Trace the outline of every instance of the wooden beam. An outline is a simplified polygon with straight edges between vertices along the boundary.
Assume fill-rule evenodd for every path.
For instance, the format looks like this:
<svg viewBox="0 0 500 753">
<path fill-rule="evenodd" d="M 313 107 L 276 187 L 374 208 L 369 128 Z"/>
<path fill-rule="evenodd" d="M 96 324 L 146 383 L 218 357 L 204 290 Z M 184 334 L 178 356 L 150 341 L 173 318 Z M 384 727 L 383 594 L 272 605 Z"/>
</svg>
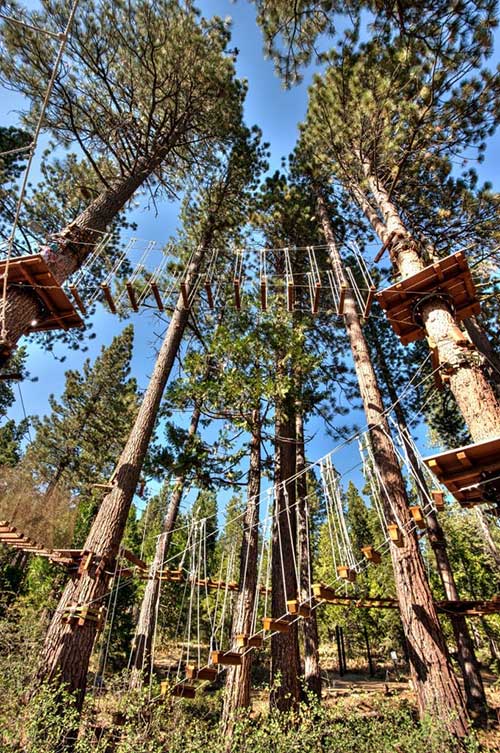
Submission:
<svg viewBox="0 0 500 753">
<path fill-rule="evenodd" d="M 131 282 L 127 281 L 125 284 L 126 289 L 132 308 L 136 312 L 140 311 L 139 310 L 136 297 L 134 288 Z"/>
<path fill-rule="evenodd" d="M 157 285 L 156 282 L 150 282 L 149 284 L 153 294 L 157 306 L 159 310 L 159 311 L 163 312 L 164 308 L 160 293 Z"/>
<path fill-rule="evenodd" d="M 102 282 L 100 286 L 104 294 L 107 303 L 111 313 L 116 314 L 117 312 L 116 306 L 110 291 L 108 284 Z"/>
<path fill-rule="evenodd" d="M 79 293 L 75 285 L 69 285 L 69 289 L 76 303 L 82 314 L 87 315 L 87 310 L 83 301 L 79 294 Z"/>
</svg>

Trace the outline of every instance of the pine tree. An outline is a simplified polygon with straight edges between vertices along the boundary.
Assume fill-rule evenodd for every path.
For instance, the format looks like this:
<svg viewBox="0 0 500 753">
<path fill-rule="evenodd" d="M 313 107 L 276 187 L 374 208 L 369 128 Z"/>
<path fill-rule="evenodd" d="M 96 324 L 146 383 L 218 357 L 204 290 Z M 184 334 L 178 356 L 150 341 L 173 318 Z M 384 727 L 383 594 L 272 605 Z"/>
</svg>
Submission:
<svg viewBox="0 0 500 753">
<path fill-rule="evenodd" d="M 91 518 L 93 514 L 84 508 L 89 504 L 95 510 L 98 501 L 92 497 L 92 484 L 105 482 L 111 475 L 137 409 L 137 387 L 135 378 L 130 377 L 130 365 L 133 342 L 133 328 L 130 324 L 109 346 L 103 348 L 93 364 L 87 358 L 81 371 L 67 370 L 65 388 L 60 399 L 50 396 L 51 415 L 33 421 L 37 433 L 32 443 L 28 446 L 24 462 L 33 473 L 34 482 L 48 501 L 58 485 L 67 489 L 73 499 L 79 504 L 83 518 Z M 91 520 L 87 520 L 83 528 L 76 537 L 81 540 Z"/>
<path fill-rule="evenodd" d="M 424 5 L 416 0 L 395 3 L 390 0 L 348 0 L 297 0 L 293 3 L 283 0 L 253 0 L 257 10 L 257 21 L 264 35 L 266 54 L 274 59 L 277 72 L 288 87 L 303 79 L 301 70 L 317 56 L 323 36 L 333 37 L 344 28 L 347 14 L 352 24 L 352 29 L 348 27 L 348 33 L 358 29 L 366 13 L 373 29 L 378 33 L 389 34 L 394 31 L 399 32 L 404 40 L 422 39 L 428 48 L 439 48 L 445 35 L 473 57 L 474 53 L 473 46 L 474 36 L 484 39 L 489 29 L 495 25 L 495 3 L 481 0 L 474 0 L 461 5 L 460 9 L 448 0 L 441 0 L 431 5 Z"/>
<path fill-rule="evenodd" d="M 410 664 L 420 712 L 441 717 L 441 708 L 444 703 L 451 712 L 445 723 L 451 732 L 459 737 L 465 736 L 467 729 L 467 719 L 460 689 L 451 668 L 448 652 L 433 600 L 415 532 L 405 535 L 403 548 L 392 545 L 390 549 L 402 623 L 410 656 Z M 367 342 L 364 336 L 354 294 L 348 284 L 330 220 L 328 206 L 319 186 L 315 184 L 318 215 L 328 245 L 332 265 L 346 286 L 344 317 L 370 435 L 374 458 L 383 482 L 382 497 L 386 518 L 393 521 L 395 509 L 405 529 L 410 529 L 411 525 L 406 488 L 394 447 L 390 439 L 390 430 Z M 391 499 L 386 493 L 390 489 Z"/>
<path fill-rule="evenodd" d="M 416 237 L 406 219 L 411 212 L 398 188 L 412 176 L 427 153 L 436 164 L 460 150 L 481 148 L 495 121 L 495 99 L 491 91 L 493 75 L 485 70 L 475 77 L 471 74 L 472 62 L 467 52 L 450 44 L 440 51 L 429 50 L 421 43 L 407 44 L 397 40 L 392 46 L 385 40 L 373 40 L 358 47 L 347 42 L 341 50 L 329 53 L 329 65 L 323 78 L 317 77 L 311 90 L 308 117 L 303 129 L 303 141 L 328 178 L 335 177 L 351 196 L 382 241 L 390 246 L 390 254 L 395 270 L 404 278 L 417 274 L 436 253 L 424 239 Z M 453 306 L 437 294 L 422 299 L 420 312 L 424 332 L 436 345 L 440 364 L 449 371 L 449 385 L 474 441 L 497 436 L 500 431 L 500 405 L 483 369 L 480 354 L 455 338 L 457 327 Z M 489 49 L 488 34 L 475 40 L 476 64 Z"/>
<path fill-rule="evenodd" d="M 40 681 L 57 681 L 76 693 L 77 708 L 81 709 L 85 692 L 88 665 L 96 634 L 96 621 L 87 621 L 80 631 L 76 632 L 63 619 L 64 612 L 73 605 L 103 600 L 107 592 L 109 583 L 109 569 L 115 562 L 133 498 L 157 418 L 164 390 L 180 348 L 182 340 L 191 312 L 184 304 L 184 296 L 180 294 L 158 354 L 151 378 L 142 400 L 138 413 L 116 467 L 113 488 L 104 498 L 83 547 L 93 554 L 91 566 L 66 587 L 47 634 L 38 674 Z M 241 125 L 229 154 L 220 154 L 210 176 L 205 176 L 206 184 L 204 211 L 198 212 L 192 226 L 192 253 L 185 270 L 185 289 L 189 299 L 196 283 L 207 251 L 231 226 L 231 211 L 237 216 L 237 207 L 262 164 L 262 151 L 259 144 L 260 133 L 251 133 Z"/>
<path fill-rule="evenodd" d="M 200 20 L 194 7 L 174 0 L 157 0 L 153 3 L 136 0 L 132 3 L 97 0 L 84 6 L 77 15 L 66 46 L 67 65 L 58 69 L 44 125 L 64 145 L 76 144 L 99 178 L 100 192 L 73 221 L 51 236 L 50 241 L 57 246 L 57 251 L 46 250 L 46 260 L 58 281 L 62 282 L 82 265 L 95 244 L 138 189 L 164 190 L 168 196 L 182 188 L 189 170 L 197 164 L 208 168 L 215 155 L 231 143 L 240 123 L 244 86 L 234 78 L 234 60 L 226 53 L 229 31 L 221 19 Z M 7 23 L 2 28 L 5 50 L 0 62 L 2 82 L 24 95 L 31 105 L 26 120 L 35 121 L 51 73 L 57 41 Z M 34 291 L 10 289 L 4 314 L 7 343 L 12 347 L 26 331 L 30 321 L 42 317 Z M 26 12 L 25 19 L 35 26 L 63 30 L 66 17 L 62 4 L 57 0 L 45 4 L 42 11 Z"/>
</svg>

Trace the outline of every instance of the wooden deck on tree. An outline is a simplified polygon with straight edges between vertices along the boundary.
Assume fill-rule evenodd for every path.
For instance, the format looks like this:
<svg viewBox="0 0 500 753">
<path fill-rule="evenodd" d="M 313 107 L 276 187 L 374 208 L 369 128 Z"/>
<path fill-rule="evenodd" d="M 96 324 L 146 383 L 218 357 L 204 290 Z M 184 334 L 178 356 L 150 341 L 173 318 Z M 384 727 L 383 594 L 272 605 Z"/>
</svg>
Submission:
<svg viewBox="0 0 500 753">
<path fill-rule="evenodd" d="M 500 466 L 500 437 L 469 445 L 425 458 L 424 461 L 429 468 L 446 487 L 462 506 L 467 508 L 482 503 L 498 503 L 500 499 Z"/>
<path fill-rule="evenodd" d="M 70 300 L 50 270 L 41 254 L 10 258 L 8 265 L 6 260 L 0 261 L 0 282 L 2 283 L 7 269 L 7 281 L 8 285 L 32 290 L 41 301 L 44 311 L 43 316 L 29 327 L 29 332 L 44 331 L 61 328 L 67 330 L 71 328 L 83 326 L 83 321 Z"/>
<path fill-rule="evenodd" d="M 419 272 L 377 293 L 376 298 L 384 311 L 392 327 L 404 345 L 425 337 L 424 329 L 414 320 L 414 307 L 423 297 L 433 293 L 445 295 L 454 306 L 457 322 L 481 311 L 473 279 L 463 252 L 458 252 L 426 267 Z"/>
</svg>

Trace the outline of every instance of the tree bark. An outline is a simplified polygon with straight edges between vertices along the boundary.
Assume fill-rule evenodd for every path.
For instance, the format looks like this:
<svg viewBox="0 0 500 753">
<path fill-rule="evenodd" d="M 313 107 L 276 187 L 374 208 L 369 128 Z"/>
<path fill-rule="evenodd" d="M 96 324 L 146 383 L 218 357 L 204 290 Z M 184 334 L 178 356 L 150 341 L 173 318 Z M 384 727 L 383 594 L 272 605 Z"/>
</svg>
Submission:
<svg viewBox="0 0 500 753">
<path fill-rule="evenodd" d="M 185 472 L 175 478 L 174 484 L 163 526 L 163 533 L 157 539 L 154 558 L 149 570 L 149 575 L 143 596 L 132 649 L 131 672 L 129 685 L 132 689 L 142 687 L 144 676 L 144 668 L 150 666 L 153 637 L 155 629 L 157 604 L 160 594 L 160 581 L 157 575 L 161 572 L 164 562 L 168 556 L 172 534 L 177 518 L 180 505 L 186 484 L 187 476 Z M 186 447 L 190 444 L 197 431 L 201 413 L 200 408 L 196 406 L 192 415 L 186 439 Z"/>
<path fill-rule="evenodd" d="M 468 723 L 463 700 L 457 680 L 452 669 L 446 645 L 425 572 L 425 568 L 415 532 L 404 535 L 402 548 L 392 544 L 390 549 L 401 619 L 410 654 L 410 666 L 420 714 L 429 714 L 443 721 L 451 732 L 459 738 L 467 735 Z M 394 448 L 390 439 L 390 431 L 368 346 L 362 330 L 353 292 L 348 286 L 345 297 L 344 317 L 373 449 L 374 458 L 383 482 L 382 497 L 387 518 L 397 523 L 397 517 L 406 530 L 412 527 L 405 485 Z M 326 206 L 322 196 L 318 193 L 317 200 L 318 214 L 329 249 L 330 260 L 337 274 L 345 281 L 341 258 L 336 245 Z M 391 491 L 390 500 L 384 489 Z"/>
<path fill-rule="evenodd" d="M 474 646 L 465 616 L 449 613 L 449 618 L 452 625 L 457 651 L 457 658 L 463 678 L 467 707 L 472 719 L 479 723 L 484 723 L 488 715 L 488 707 L 479 664 L 475 653 Z M 409 439 L 409 431 L 404 410 L 398 398 L 387 363 L 378 340 L 370 323 L 378 364 L 390 399 L 394 406 L 394 410 L 410 466 L 415 477 L 418 481 L 416 485 L 421 504 L 425 507 L 431 497 L 425 477 L 421 470 Z M 426 513 L 426 521 L 430 544 L 435 556 L 438 573 L 442 584 L 446 599 L 457 602 L 460 598 L 448 553 L 445 535 L 435 511 Z"/>
<path fill-rule="evenodd" d="M 464 326 L 472 341 L 478 350 L 485 357 L 484 369 L 488 376 L 490 382 L 496 386 L 497 394 L 500 389 L 500 357 L 493 347 L 483 327 L 475 315 L 464 320 Z"/>
<path fill-rule="evenodd" d="M 82 707 L 85 693 L 88 665 L 97 632 L 97 622 L 86 619 L 81 627 L 65 620 L 64 615 L 73 606 L 97 608 L 101 606 L 106 595 L 129 512 L 164 390 L 178 351 L 189 316 L 189 310 L 184 308 L 180 295 L 157 358 L 154 370 L 126 444 L 118 462 L 114 479 L 115 486 L 104 498 L 83 548 L 93 554 L 92 564 L 67 584 L 48 630 L 37 675 L 38 682 L 53 681 L 73 692 L 78 710 Z M 189 291 L 201 266 L 205 250 L 206 240 L 194 254 L 188 269 L 186 285 Z"/>
<path fill-rule="evenodd" d="M 231 650 L 238 651 L 235 638 L 240 633 L 248 636 L 252 633 L 254 612 L 258 597 L 258 581 L 259 506 L 261 477 L 261 421 L 260 410 L 255 410 L 252 415 L 252 435 L 250 445 L 250 463 L 247 490 L 247 503 L 243 525 L 243 536 L 240 554 L 239 577 L 240 589 L 233 608 L 232 631 L 233 640 Z M 228 668 L 225 687 L 222 719 L 227 735 L 230 731 L 236 710 L 250 706 L 251 673 L 252 667 L 253 651 L 244 651 L 241 666 Z"/>
<path fill-rule="evenodd" d="M 277 406 L 276 429 L 275 484 L 271 569 L 272 575 L 272 589 L 271 604 L 273 617 L 279 618 L 287 614 L 286 600 L 297 599 L 298 584 L 295 572 L 296 550 L 295 470 L 295 424 L 293 407 L 290 395 Z M 297 621 L 293 621 L 288 633 L 277 633 L 271 637 L 271 685 L 270 706 L 282 711 L 287 711 L 297 706 L 300 699 L 300 689 L 299 682 L 300 668 Z"/>
<path fill-rule="evenodd" d="M 456 342 L 452 335 L 457 325 L 450 305 L 442 298 L 430 296 L 419 308 L 425 332 L 436 345 L 440 363 L 449 376 L 449 385 L 474 441 L 477 442 L 500 435 L 500 406 L 494 390 L 485 375 L 481 363 L 482 359 L 477 349 Z M 418 273 L 426 266 L 421 256 L 418 245 L 407 230 L 386 190 L 369 172 L 366 177 L 372 194 L 385 221 L 384 231 L 379 223 L 371 225 L 385 243 L 392 235 L 391 256 L 403 279 Z"/>
<path fill-rule="evenodd" d="M 307 478 L 305 472 L 306 465 L 304 439 L 304 422 L 300 406 L 297 406 L 296 417 L 296 473 L 298 541 L 299 552 L 300 600 L 310 604 L 312 571 L 309 531 L 309 524 L 310 518 L 307 503 Z M 316 610 L 312 610 L 310 618 L 301 620 L 304 645 L 304 674 L 305 690 L 312 694 L 321 700 L 321 673 L 319 657 L 319 641 Z"/>
</svg>

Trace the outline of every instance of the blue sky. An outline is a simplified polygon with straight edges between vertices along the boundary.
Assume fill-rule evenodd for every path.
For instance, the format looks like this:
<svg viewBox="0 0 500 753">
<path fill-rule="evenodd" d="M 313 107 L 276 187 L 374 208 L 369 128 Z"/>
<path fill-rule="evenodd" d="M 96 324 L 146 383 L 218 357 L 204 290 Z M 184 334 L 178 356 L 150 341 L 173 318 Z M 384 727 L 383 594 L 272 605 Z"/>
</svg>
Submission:
<svg viewBox="0 0 500 753">
<path fill-rule="evenodd" d="M 281 159 L 292 151 L 297 137 L 299 123 L 305 115 L 307 104 L 307 89 L 314 71 L 314 65 L 305 71 L 303 83 L 291 90 L 284 90 L 274 71 L 273 61 L 264 59 L 262 37 L 255 21 L 254 6 L 243 0 L 233 3 L 228 0 L 205 0 L 199 4 L 203 12 L 233 18 L 232 45 L 239 48 L 237 71 L 239 76 L 248 80 L 248 93 L 245 110 L 247 125 L 257 124 L 262 129 L 264 141 L 271 143 L 270 171 L 280 168 Z M 103 345 L 108 345 L 113 337 L 126 324 L 100 308 L 93 320 L 96 339 L 89 342 L 89 354 L 67 351 L 63 345 L 57 347 L 58 356 L 68 355 L 63 365 L 37 344 L 31 344 L 28 365 L 31 374 L 38 377 L 38 383 L 25 382 L 21 386 L 27 414 L 44 414 L 48 409 L 48 397 L 50 393 L 59 395 L 64 385 L 64 373 L 67 368 L 80 368 L 87 355 L 94 357 Z M 159 342 L 155 334 L 162 331 L 160 323 L 147 314 L 131 314 L 136 333 L 133 370 L 141 387 L 145 387 L 154 362 L 154 348 Z M 130 217 L 138 223 L 137 236 L 162 243 L 174 232 L 177 221 L 177 207 L 163 202 L 157 215 L 152 208 L 140 207 L 132 212 Z M 496 135 L 489 144 L 485 163 L 478 167 L 481 180 L 491 180 L 498 190 L 497 167 L 500 163 L 500 138 Z M 12 93 L 0 90 L 4 124 L 15 124 L 19 120 L 16 111 L 22 107 L 22 100 Z M 309 459 L 314 459 L 331 449 L 334 443 L 316 422 L 310 428 L 316 434 L 308 450 Z M 20 418 L 23 412 L 19 399 L 11 412 L 12 417 Z M 352 451 L 346 454 L 345 466 L 352 465 L 355 455 Z M 496 50 L 495 63 L 499 58 L 500 42 Z M 33 176 L 36 181 L 36 168 Z"/>
</svg>

